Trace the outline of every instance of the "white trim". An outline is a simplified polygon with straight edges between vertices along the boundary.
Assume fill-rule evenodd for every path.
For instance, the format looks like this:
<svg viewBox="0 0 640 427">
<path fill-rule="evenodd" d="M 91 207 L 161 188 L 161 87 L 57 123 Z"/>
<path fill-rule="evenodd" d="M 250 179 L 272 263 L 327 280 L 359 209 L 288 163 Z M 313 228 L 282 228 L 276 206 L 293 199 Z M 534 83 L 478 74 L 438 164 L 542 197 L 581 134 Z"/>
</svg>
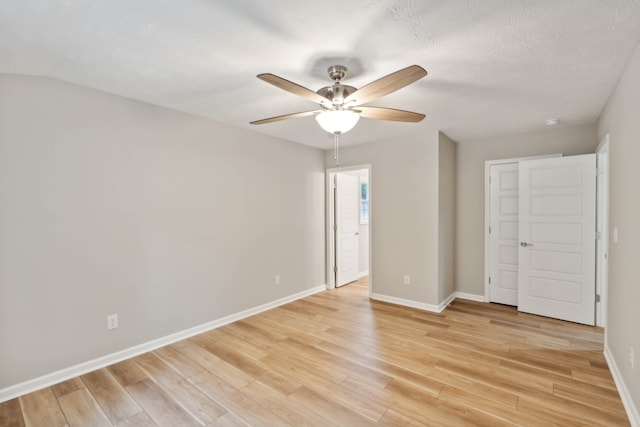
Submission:
<svg viewBox="0 0 640 427">
<path fill-rule="evenodd" d="M 438 305 L 438 313 L 443 311 L 445 308 L 449 306 L 449 304 L 456 299 L 456 292 L 454 291 L 443 301 Z"/>
<path fill-rule="evenodd" d="M 624 381 L 609 347 L 605 341 L 604 355 L 615 383 L 630 422 L 632 427 L 640 427 L 640 414 L 638 410 L 635 406 L 630 393 Z"/>
<path fill-rule="evenodd" d="M 596 326 L 605 327 L 605 343 L 607 339 L 607 310 L 608 288 L 608 263 L 607 259 L 609 250 L 609 194 L 610 172 L 609 149 L 609 134 L 606 134 L 600 142 L 596 150 L 598 170 L 597 191 L 597 229 L 600 233 L 600 238 L 597 243 L 596 264 L 596 293 L 600 295 L 600 301 L 596 303 Z"/>
<path fill-rule="evenodd" d="M 429 304 L 401 298 L 375 293 L 370 294 L 370 298 L 376 300 L 419 309 L 431 312 L 440 313 L 446 308 L 456 299 L 462 299 L 480 302 L 484 302 L 484 296 L 459 292 L 453 292 L 442 302 L 437 305 Z"/>
<path fill-rule="evenodd" d="M 325 204 L 326 210 L 325 214 L 326 230 L 326 242 L 325 246 L 326 250 L 326 273 L 327 289 L 335 289 L 335 283 L 334 260 L 335 254 L 334 231 L 334 205 L 335 177 L 336 173 L 331 169 L 327 169 L 326 174 L 326 189 Z"/>
<path fill-rule="evenodd" d="M 423 310 L 438 313 L 445 307 L 441 308 L 437 305 L 429 304 L 401 298 L 380 294 L 375 293 L 371 293 L 370 298 L 376 300 L 390 303 Z"/>
<path fill-rule="evenodd" d="M 563 153 L 558 153 L 554 154 L 534 156 L 495 160 L 491 160 L 485 161 L 484 187 L 485 193 L 485 212 L 484 243 L 484 291 L 483 302 L 490 302 L 490 288 L 489 284 L 490 260 L 489 228 L 491 224 L 490 211 L 490 187 L 489 183 L 490 171 L 491 166 L 495 165 L 511 163 L 518 163 L 524 160 L 529 160 L 558 157 L 562 157 Z"/>
<path fill-rule="evenodd" d="M 358 279 L 360 279 L 361 278 L 369 275 L 369 271 L 367 270 L 363 271 L 358 274 Z"/>
<path fill-rule="evenodd" d="M 4 402 L 17 397 L 58 383 L 113 364 L 159 348 L 193 336 L 257 314 L 265 311 L 326 290 L 327 285 L 321 285 L 310 289 L 285 297 L 200 325 L 113 353 L 26 381 L 0 390 L 0 403 Z"/>
<path fill-rule="evenodd" d="M 467 293 L 459 292 L 455 292 L 455 298 L 456 298 L 478 302 L 487 302 L 485 301 L 485 297 L 484 295 L 480 295 Z"/>
</svg>

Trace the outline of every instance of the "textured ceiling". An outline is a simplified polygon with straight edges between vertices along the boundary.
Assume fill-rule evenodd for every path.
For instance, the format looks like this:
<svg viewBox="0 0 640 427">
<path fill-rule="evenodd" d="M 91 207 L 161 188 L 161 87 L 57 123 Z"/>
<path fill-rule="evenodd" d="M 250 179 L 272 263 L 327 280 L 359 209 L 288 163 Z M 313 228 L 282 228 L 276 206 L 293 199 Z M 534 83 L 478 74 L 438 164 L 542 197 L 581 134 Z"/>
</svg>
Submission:
<svg viewBox="0 0 640 427">
<path fill-rule="evenodd" d="M 430 130 L 440 130 L 459 142 L 542 129 L 546 118 L 558 117 L 561 125 L 595 122 L 640 38 L 640 0 L 553 0 L 549 1 L 483 0 L 351 0 L 347 1 L 255 0 L 4 0 L 0 1 L 0 72 L 47 76 L 196 115 L 316 147 L 331 148 L 332 142 L 311 117 L 257 126 L 248 125 L 248 121 L 316 108 L 314 104 L 256 79 L 257 73 L 270 72 L 315 90 L 329 83 L 325 68 L 336 63 L 347 65 L 353 73 L 344 83 L 358 87 L 398 69 L 417 63 L 430 73 L 417 83 L 369 104 L 415 111 L 428 115 L 420 124 L 361 120 L 356 128 L 341 138 L 342 145 L 406 137 Z"/>
</svg>

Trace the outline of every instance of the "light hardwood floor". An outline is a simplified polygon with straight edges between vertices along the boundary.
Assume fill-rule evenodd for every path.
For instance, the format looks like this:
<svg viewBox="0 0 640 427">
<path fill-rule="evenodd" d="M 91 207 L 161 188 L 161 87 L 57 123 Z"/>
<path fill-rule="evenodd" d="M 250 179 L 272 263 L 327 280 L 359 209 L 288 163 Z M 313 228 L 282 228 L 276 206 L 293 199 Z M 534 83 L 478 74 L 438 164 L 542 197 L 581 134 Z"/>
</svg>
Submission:
<svg viewBox="0 0 640 427">
<path fill-rule="evenodd" d="M 339 289 L 318 294 L 1 404 L 0 417 L 1 426 L 249 426 L 358 426 L 363 425 L 400 426 L 484 426 L 523 425 L 527 426 L 630 425 L 602 353 L 604 336 L 601 329 L 519 313 L 510 307 L 457 300 L 440 315 L 369 300 L 366 281 L 362 280 Z"/>
</svg>

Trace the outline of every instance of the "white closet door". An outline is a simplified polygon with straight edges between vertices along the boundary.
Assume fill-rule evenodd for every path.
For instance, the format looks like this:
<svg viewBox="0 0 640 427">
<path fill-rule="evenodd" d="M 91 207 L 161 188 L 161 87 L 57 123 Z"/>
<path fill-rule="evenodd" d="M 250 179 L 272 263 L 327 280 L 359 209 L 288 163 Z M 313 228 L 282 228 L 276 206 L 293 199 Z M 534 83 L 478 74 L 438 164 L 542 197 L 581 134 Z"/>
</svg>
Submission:
<svg viewBox="0 0 640 427">
<path fill-rule="evenodd" d="M 490 225 L 491 229 L 489 237 L 490 241 L 489 247 L 490 253 L 490 282 L 489 287 L 490 301 L 515 306 L 518 302 L 518 202 L 518 182 L 519 178 L 518 169 L 518 163 L 495 164 L 490 166 Z"/>
<path fill-rule="evenodd" d="M 535 160 L 519 162 L 519 240 L 518 307 L 520 311 L 592 325 L 594 324 L 595 300 L 595 231 L 596 197 L 596 154 Z"/>
</svg>

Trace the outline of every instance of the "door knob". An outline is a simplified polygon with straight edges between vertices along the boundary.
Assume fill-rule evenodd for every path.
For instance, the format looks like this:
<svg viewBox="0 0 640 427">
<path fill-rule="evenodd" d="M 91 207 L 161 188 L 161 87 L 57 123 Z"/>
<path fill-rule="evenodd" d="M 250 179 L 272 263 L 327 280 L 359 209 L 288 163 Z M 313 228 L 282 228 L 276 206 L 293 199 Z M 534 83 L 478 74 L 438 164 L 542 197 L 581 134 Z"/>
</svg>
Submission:
<svg viewBox="0 0 640 427">
<path fill-rule="evenodd" d="M 524 242 L 520 242 L 520 246 L 524 247 L 533 246 L 533 244 L 532 243 Z"/>
</svg>

